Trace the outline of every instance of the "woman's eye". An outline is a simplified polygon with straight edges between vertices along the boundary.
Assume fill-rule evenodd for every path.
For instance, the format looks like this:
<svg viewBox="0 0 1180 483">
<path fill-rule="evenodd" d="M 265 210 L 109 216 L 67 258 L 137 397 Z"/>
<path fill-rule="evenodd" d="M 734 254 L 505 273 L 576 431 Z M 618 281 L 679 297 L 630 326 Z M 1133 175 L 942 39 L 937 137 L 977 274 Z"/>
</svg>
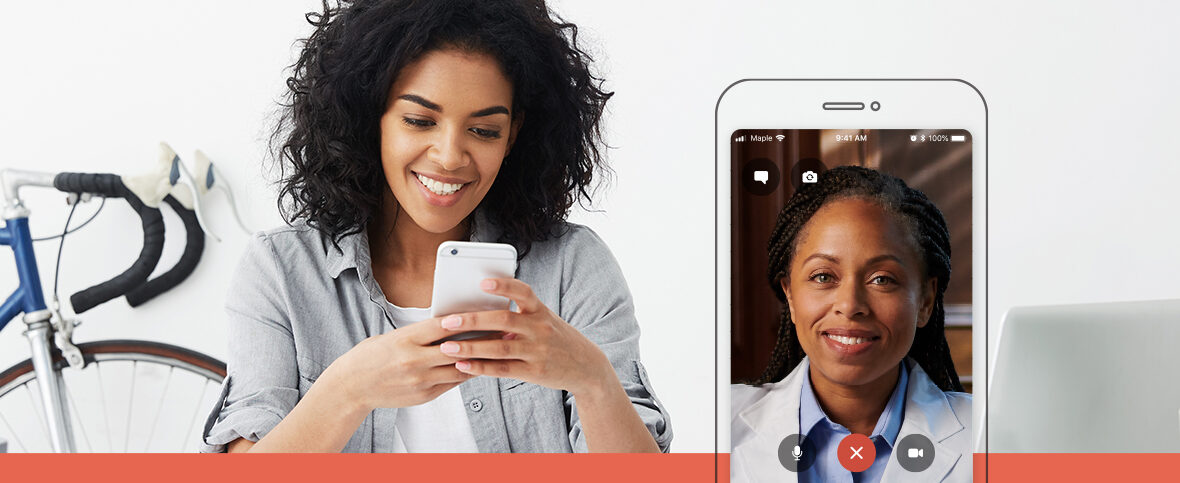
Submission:
<svg viewBox="0 0 1180 483">
<path fill-rule="evenodd" d="M 824 284 L 833 282 L 834 278 L 830 274 L 824 273 L 819 273 L 811 277 L 811 280 L 815 282 Z"/>
<path fill-rule="evenodd" d="M 471 128 L 470 131 L 479 136 L 488 139 L 498 139 L 501 135 L 499 130 L 495 130 L 480 128 Z"/>
<path fill-rule="evenodd" d="M 880 276 L 873 277 L 870 281 L 871 284 L 878 285 L 886 285 L 896 283 L 896 280 L 890 277 L 882 275 L 878 275 Z"/>
<path fill-rule="evenodd" d="M 418 118 L 404 117 L 403 122 L 409 126 L 421 128 L 434 126 L 436 124 L 432 121 Z"/>
</svg>

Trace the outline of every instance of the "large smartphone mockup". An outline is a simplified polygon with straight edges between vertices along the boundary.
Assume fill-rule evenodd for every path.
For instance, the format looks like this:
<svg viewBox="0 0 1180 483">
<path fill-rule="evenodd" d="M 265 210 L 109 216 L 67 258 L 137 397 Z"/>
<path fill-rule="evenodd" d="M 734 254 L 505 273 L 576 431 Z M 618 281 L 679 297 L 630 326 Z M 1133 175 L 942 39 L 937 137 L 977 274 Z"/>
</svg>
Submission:
<svg viewBox="0 0 1180 483">
<path fill-rule="evenodd" d="M 838 168 L 842 176 L 851 165 L 887 175 L 922 193 L 945 218 L 950 250 L 950 277 L 943 293 L 943 333 L 963 392 L 972 394 L 971 445 L 977 453 L 984 449 L 982 422 L 986 401 L 985 356 L 987 352 L 986 271 L 986 106 L 980 93 L 968 83 L 955 80 L 744 80 L 729 87 L 718 100 L 716 116 L 717 205 L 717 249 L 718 449 L 732 451 L 730 433 L 736 418 L 757 419 L 735 399 L 737 413 L 731 412 L 731 388 L 738 383 L 763 388 L 784 379 L 789 367 L 774 376 L 772 359 L 784 359 L 776 351 L 785 305 L 768 270 L 784 229 L 799 206 L 784 210 L 795 194 L 822 180 L 829 188 L 834 181 L 821 179 L 827 172 Z M 822 333 L 840 354 L 874 350 L 872 336 L 854 331 L 850 334 Z M 777 453 L 787 461 L 770 458 L 764 464 L 789 467 L 804 451 L 791 444 Z M 834 277 L 820 274 L 816 286 L 835 287 Z M 740 388 L 732 394 L 765 394 L 753 390 L 744 392 Z M 876 281 L 863 284 L 876 291 Z M 743 463 L 733 454 L 733 464 Z"/>
</svg>

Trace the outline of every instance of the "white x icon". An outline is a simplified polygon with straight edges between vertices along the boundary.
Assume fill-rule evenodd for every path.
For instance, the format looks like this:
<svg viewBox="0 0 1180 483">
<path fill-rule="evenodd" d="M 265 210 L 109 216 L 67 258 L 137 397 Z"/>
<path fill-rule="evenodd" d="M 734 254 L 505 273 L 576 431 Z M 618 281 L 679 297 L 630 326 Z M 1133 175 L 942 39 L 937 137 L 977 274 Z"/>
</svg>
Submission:
<svg viewBox="0 0 1180 483">
<path fill-rule="evenodd" d="M 864 459 L 862 455 L 861 457 L 860 451 L 865 447 L 861 446 L 863 447 L 849 447 L 852 451 L 852 456 L 850 456 L 850 460 L 854 458 Z"/>
</svg>

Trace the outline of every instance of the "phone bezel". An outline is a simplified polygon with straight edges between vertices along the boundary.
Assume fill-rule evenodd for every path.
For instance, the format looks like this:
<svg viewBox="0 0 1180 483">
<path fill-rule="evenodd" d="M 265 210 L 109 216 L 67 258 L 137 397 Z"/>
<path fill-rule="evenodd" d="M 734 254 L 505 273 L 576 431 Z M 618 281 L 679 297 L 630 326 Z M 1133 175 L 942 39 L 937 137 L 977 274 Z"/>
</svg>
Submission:
<svg viewBox="0 0 1180 483">
<path fill-rule="evenodd" d="M 730 266 L 730 138 L 738 129 L 966 129 L 972 135 L 973 245 L 973 302 L 972 359 L 973 387 L 984 389 L 974 391 L 972 418 L 974 452 L 986 452 L 985 416 L 988 363 L 999 321 L 990 321 L 987 309 L 987 105 L 982 93 L 968 82 L 957 79 L 745 79 L 732 84 L 724 90 L 717 101 L 715 115 L 715 346 L 716 452 L 730 452 L 730 423 L 729 388 Z M 858 110 L 824 110 L 824 102 L 862 102 L 864 107 Z M 874 101 L 881 103 L 876 112 L 868 107 Z"/>
</svg>

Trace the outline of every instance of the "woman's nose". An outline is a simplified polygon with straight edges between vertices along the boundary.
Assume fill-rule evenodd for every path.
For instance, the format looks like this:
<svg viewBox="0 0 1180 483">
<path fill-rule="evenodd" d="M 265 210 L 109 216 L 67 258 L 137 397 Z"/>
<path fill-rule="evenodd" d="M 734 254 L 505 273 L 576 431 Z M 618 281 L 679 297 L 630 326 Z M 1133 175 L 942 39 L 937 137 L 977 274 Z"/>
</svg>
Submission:
<svg viewBox="0 0 1180 483">
<path fill-rule="evenodd" d="M 435 139 L 430 153 L 433 161 L 447 171 L 454 171 L 466 166 L 470 161 L 463 144 L 462 129 L 441 129 L 438 136 Z"/>
<path fill-rule="evenodd" d="M 865 296 L 866 294 L 863 286 L 855 283 L 846 283 L 838 287 L 836 293 L 836 300 L 833 307 L 836 312 L 848 318 L 867 315 L 869 311 L 868 305 Z"/>
</svg>

